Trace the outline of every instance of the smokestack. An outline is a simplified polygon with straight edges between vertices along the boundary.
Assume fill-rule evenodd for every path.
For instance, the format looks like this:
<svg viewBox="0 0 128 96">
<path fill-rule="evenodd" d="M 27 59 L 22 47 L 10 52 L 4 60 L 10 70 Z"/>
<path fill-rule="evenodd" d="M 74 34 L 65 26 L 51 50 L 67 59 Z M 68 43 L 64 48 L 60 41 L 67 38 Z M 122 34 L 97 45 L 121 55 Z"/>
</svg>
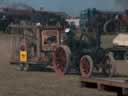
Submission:
<svg viewBox="0 0 128 96">
<path fill-rule="evenodd" d="M 40 11 L 44 11 L 44 7 L 40 7 Z"/>
</svg>

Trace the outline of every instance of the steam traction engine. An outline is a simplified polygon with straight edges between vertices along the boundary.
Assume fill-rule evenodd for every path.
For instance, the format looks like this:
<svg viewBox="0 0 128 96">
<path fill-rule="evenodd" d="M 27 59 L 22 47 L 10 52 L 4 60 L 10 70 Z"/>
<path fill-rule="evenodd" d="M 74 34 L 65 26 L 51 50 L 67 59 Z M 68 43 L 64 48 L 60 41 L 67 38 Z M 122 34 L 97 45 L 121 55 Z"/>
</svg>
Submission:
<svg viewBox="0 0 128 96">
<path fill-rule="evenodd" d="M 115 63 L 115 59 L 113 56 L 113 49 L 115 53 L 115 49 L 113 48 L 103 49 L 101 46 L 101 34 L 103 34 L 103 32 L 113 32 L 117 33 L 118 32 L 122 32 L 121 29 L 123 27 L 122 24 L 122 18 L 119 16 L 122 14 L 118 13 L 112 13 L 98 12 L 97 10 L 93 9 L 93 13 L 91 15 L 89 11 L 89 10 L 85 12 L 85 16 L 86 15 L 88 16 L 83 17 L 84 14 L 82 15 L 80 22 L 81 30 L 82 32 L 80 36 L 81 37 L 75 38 L 76 33 L 71 28 L 70 32 L 69 29 L 66 34 L 66 39 L 64 43 L 59 47 L 58 47 L 54 53 L 53 62 L 54 67 L 55 71 L 60 73 L 63 74 L 74 71 L 74 69 L 81 73 L 82 77 L 87 78 L 89 78 L 90 77 L 92 73 L 102 73 L 102 74 L 107 76 L 111 76 L 115 75 L 116 70 Z M 117 55 L 119 52 L 116 51 Z M 128 57 L 126 56 L 125 56 L 126 58 Z"/>
<path fill-rule="evenodd" d="M 72 31 L 68 31 L 70 32 L 65 33 L 67 37 L 66 37 L 67 39 L 63 42 L 62 46 L 61 44 L 58 48 L 57 47 L 54 53 L 53 62 L 54 67 L 55 71 L 60 73 L 61 74 L 69 73 L 74 71 L 74 70 L 81 73 L 82 77 L 87 78 L 89 78 L 92 74 L 93 72 L 97 73 L 96 72 L 102 73 L 107 76 L 111 76 L 113 74 L 113 70 L 111 66 L 111 65 L 108 60 L 109 56 L 104 49 L 100 47 L 100 40 L 98 34 L 96 34 L 96 38 L 92 37 L 92 36 L 87 34 L 87 32 L 84 32 L 80 35 L 79 40 L 75 38 L 74 32 Z"/>
</svg>

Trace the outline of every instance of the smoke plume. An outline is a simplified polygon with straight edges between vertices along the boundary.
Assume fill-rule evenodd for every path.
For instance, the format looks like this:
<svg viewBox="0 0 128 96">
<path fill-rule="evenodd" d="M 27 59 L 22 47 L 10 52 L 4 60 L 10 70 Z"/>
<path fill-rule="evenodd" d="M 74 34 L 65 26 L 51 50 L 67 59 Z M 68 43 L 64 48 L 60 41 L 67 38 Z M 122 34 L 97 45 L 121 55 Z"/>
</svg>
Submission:
<svg viewBox="0 0 128 96">
<path fill-rule="evenodd" d="M 119 10 L 123 10 L 128 9 L 128 0 L 115 0 L 115 3 L 117 7 Z"/>
</svg>

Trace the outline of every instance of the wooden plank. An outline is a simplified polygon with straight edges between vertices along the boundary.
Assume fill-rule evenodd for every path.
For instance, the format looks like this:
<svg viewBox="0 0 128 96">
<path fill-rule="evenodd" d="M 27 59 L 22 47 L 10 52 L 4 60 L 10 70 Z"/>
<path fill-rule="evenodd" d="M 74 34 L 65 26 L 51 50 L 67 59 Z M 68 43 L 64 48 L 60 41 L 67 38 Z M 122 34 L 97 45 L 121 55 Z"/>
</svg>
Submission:
<svg viewBox="0 0 128 96">
<path fill-rule="evenodd" d="M 93 88 L 100 90 L 102 90 L 110 92 L 116 92 L 117 94 L 117 96 L 126 96 L 127 95 L 128 96 L 128 81 L 126 80 L 117 79 L 115 78 L 116 79 L 112 78 L 93 78 L 89 79 L 82 79 L 81 82 L 82 87 Z"/>
<path fill-rule="evenodd" d="M 121 87 L 128 88 L 128 81 L 126 80 L 122 80 L 115 78 L 93 78 L 91 79 L 83 79 L 82 81 L 94 83 L 100 83 L 114 86 L 119 87 Z"/>
</svg>

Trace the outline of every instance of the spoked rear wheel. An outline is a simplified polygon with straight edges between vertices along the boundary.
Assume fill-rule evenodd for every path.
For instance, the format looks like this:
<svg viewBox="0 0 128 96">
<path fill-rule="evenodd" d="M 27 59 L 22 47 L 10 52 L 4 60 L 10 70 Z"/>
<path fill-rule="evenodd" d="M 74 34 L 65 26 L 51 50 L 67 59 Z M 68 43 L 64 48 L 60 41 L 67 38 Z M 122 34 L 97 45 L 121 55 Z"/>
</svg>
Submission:
<svg viewBox="0 0 128 96">
<path fill-rule="evenodd" d="M 61 46 L 59 47 L 55 50 L 53 58 L 53 63 L 52 61 L 53 65 L 55 71 L 61 73 L 59 74 L 64 74 L 68 72 L 70 61 L 70 57 L 71 53 L 70 49 L 66 46 Z"/>
<path fill-rule="evenodd" d="M 93 62 L 91 57 L 87 55 L 85 55 L 81 57 L 80 62 L 80 72 L 82 76 L 82 78 L 88 79 L 91 75 L 92 74 L 93 66 Z"/>
</svg>

